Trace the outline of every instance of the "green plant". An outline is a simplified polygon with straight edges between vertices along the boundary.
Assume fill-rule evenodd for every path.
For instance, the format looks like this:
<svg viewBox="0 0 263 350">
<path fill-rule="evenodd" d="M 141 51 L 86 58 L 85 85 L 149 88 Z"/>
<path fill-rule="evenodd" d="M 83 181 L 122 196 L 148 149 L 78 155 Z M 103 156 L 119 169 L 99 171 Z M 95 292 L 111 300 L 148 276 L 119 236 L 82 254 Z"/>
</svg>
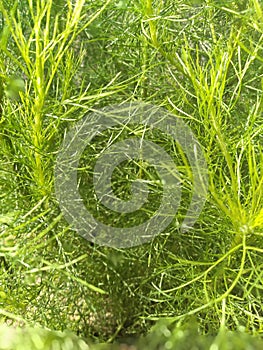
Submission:
<svg viewBox="0 0 263 350">
<path fill-rule="evenodd" d="M 109 343 L 123 337 L 147 333 L 155 321 L 165 317 L 172 328 L 176 321 L 188 325 L 188 316 L 195 315 L 200 333 L 217 334 L 219 330 L 236 330 L 242 326 L 247 333 L 262 334 L 262 231 L 263 227 L 262 78 L 262 6 L 259 1 L 161 1 L 138 0 L 98 2 L 94 0 L 42 1 L 18 0 L 14 5 L 6 0 L 0 3 L 0 88 L 1 116 L 0 148 L 1 158 L 0 181 L 1 197 L 0 236 L 0 313 L 2 322 L 39 325 L 58 330 L 70 329 L 82 336 Z M 68 129 L 83 117 L 106 106 L 129 101 L 141 101 L 163 107 L 185 122 L 195 134 L 205 153 L 209 176 L 209 192 L 205 208 L 192 229 L 185 233 L 180 227 L 190 202 L 193 179 L 191 168 L 179 145 L 167 135 L 157 130 L 146 130 L 144 126 L 133 124 L 112 128 L 98 135 L 83 153 L 78 170 L 79 188 L 87 208 L 100 221 L 122 227 L 135 226 L 152 215 L 158 206 L 162 193 L 160 179 L 153 165 L 138 159 L 125 162 L 116 167 L 112 179 L 112 188 L 122 200 L 131 198 L 131 181 L 139 177 L 149 184 L 150 195 L 148 203 L 135 213 L 120 215 L 98 205 L 92 183 L 95 164 L 100 154 L 114 141 L 121 141 L 131 136 L 152 141 L 164 149 L 176 163 L 182 182 L 182 199 L 177 215 L 164 232 L 147 244 L 125 250 L 92 245 L 72 231 L 64 219 L 54 194 L 54 165 L 59 148 Z M 175 330 L 172 336 L 177 337 L 180 331 Z M 163 327 L 159 324 L 157 334 Z"/>
</svg>

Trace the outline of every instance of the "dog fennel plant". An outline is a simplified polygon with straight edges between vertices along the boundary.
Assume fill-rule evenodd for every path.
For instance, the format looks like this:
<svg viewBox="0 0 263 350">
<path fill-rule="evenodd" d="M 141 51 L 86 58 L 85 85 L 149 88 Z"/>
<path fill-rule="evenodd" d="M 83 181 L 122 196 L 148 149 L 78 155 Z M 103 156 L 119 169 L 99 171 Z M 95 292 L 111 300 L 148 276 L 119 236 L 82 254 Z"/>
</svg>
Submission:
<svg viewBox="0 0 263 350">
<path fill-rule="evenodd" d="M 54 96 L 62 100 L 66 99 L 75 73 L 78 61 L 73 58 L 72 45 L 78 34 L 89 26 L 107 6 L 110 1 L 106 1 L 104 5 L 84 23 L 80 25 L 83 17 L 82 13 L 85 1 L 81 0 L 74 5 L 68 2 L 66 18 L 61 18 L 52 1 L 40 1 L 34 2 L 28 1 L 29 22 L 23 23 L 23 14 L 17 8 L 19 1 L 15 2 L 11 11 L 4 7 L 3 3 L 0 4 L 4 24 L 1 49 L 5 54 L 27 79 L 26 94 L 21 95 L 22 103 L 19 113 L 21 121 L 19 127 L 24 128 L 30 132 L 29 136 L 32 140 L 32 147 L 28 154 L 24 154 L 28 159 L 29 168 L 27 176 L 32 177 L 32 182 L 37 186 L 39 195 L 44 196 L 50 192 L 50 184 L 52 180 L 47 170 L 50 165 L 49 157 L 46 156 L 46 145 L 51 142 L 52 137 L 56 130 L 59 121 L 45 123 L 44 119 L 47 112 L 47 102 L 53 84 L 59 82 L 55 79 L 61 66 L 64 65 L 63 84 L 58 85 L 56 93 L 61 96 Z M 11 52 L 7 47 L 9 37 L 15 44 L 15 52 Z M 15 67 L 5 67 L 2 60 L 2 71 L 13 69 Z M 82 54 L 80 50 L 80 60 Z"/>
<path fill-rule="evenodd" d="M 3 204 L 0 218 L 1 244 L 0 314 L 3 322 L 21 324 L 36 324 L 56 330 L 70 329 L 80 335 L 98 340 L 112 341 L 122 336 L 140 334 L 149 331 L 153 321 L 165 318 L 171 323 L 179 321 L 186 324 L 195 318 L 201 333 L 216 333 L 220 329 L 237 329 L 241 327 L 254 334 L 262 334 L 262 242 L 263 216 L 262 89 L 263 31 L 262 6 L 259 1 L 155 1 L 145 0 L 96 2 L 91 0 L 61 1 L 17 1 L 13 5 L 8 0 L 0 2 L 1 22 L 0 48 L 1 154 L 3 161 L 0 173 Z M 204 209 L 193 229 L 183 234 L 178 228 L 191 198 L 189 194 L 192 187 L 191 169 L 180 149 L 169 137 L 155 131 L 146 131 L 134 125 L 113 129 L 97 138 L 96 143 L 87 147 L 80 162 L 79 177 L 88 210 L 95 213 L 98 220 L 110 224 L 112 218 L 120 225 L 134 225 L 155 212 L 161 192 L 156 172 L 142 161 L 127 162 L 113 173 L 113 186 L 121 196 L 130 195 L 130 186 L 125 179 L 145 178 L 152 187 L 151 202 L 131 217 L 111 214 L 98 206 L 91 186 L 92 168 L 98 156 L 111 139 L 134 135 L 151 140 L 165 149 L 175 161 L 182 176 L 183 197 L 177 218 L 165 231 L 146 245 L 125 250 L 92 246 L 72 232 L 63 219 L 53 194 L 53 168 L 57 152 L 67 128 L 91 110 L 126 101 L 141 101 L 164 107 L 190 126 L 204 150 L 209 174 L 209 195 Z M 13 77 L 25 80 L 24 91 L 19 92 L 19 99 L 9 99 L 7 82 Z"/>
</svg>

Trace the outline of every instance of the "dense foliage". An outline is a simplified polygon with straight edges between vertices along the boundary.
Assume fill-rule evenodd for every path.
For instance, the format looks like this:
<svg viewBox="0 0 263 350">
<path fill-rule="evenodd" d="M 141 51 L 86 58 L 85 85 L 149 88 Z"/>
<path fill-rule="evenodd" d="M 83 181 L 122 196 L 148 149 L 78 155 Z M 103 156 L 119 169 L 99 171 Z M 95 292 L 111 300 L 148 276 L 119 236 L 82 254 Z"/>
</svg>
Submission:
<svg viewBox="0 0 263 350">
<path fill-rule="evenodd" d="M 176 324 L 188 325 L 193 316 L 197 325 L 197 333 L 215 335 L 221 330 L 235 331 L 242 328 L 242 334 L 262 335 L 263 326 L 262 304 L 263 230 L 263 162 L 262 141 L 263 119 L 263 6 L 259 0 L 240 1 L 216 0 L 194 1 L 169 0 L 163 1 L 145 0 L 117 1 L 73 0 L 61 1 L 1 0 L 0 5 L 0 150 L 1 157 L 0 178 L 1 213 L 0 218 L 0 321 L 15 326 L 38 326 L 56 331 L 69 330 L 88 341 L 111 343 L 118 339 L 146 335 L 158 319 L 164 319 L 173 327 L 164 334 L 154 333 L 164 344 L 163 336 L 168 333 L 177 340 Z M 112 186 L 122 199 L 129 198 L 131 181 L 139 176 L 150 184 L 150 199 L 147 205 L 135 214 L 115 215 L 97 206 L 92 183 L 94 164 L 110 139 L 122 140 L 131 135 L 150 140 L 163 148 L 177 164 L 182 180 L 182 199 L 176 216 L 166 230 L 146 244 L 126 249 L 103 247 L 89 242 L 70 229 L 60 210 L 54 191 L 54 166 L 60 146 L 69 128 L 85 116 L 106 106 L 139 100 L 164 108 L 188 124 L 203 148 L 208 168 L 209 184 L 206 204 L 194 227 L 186 233 L 179 229 L 191 199 L 192 180 L 191 170 L 180 149 L 169 136 L 131 124 L 125 129 L 116 127 L 101 134 L 83 152 L 78 173 L 80 190 L 88 210 L 105 223 L 125 227 L 135 226 L 156 211 L 163 188 L 158 185 L 158 173 L 146 162 L 128 161 L 118 166 L 112 177 Z"/>
</svg>

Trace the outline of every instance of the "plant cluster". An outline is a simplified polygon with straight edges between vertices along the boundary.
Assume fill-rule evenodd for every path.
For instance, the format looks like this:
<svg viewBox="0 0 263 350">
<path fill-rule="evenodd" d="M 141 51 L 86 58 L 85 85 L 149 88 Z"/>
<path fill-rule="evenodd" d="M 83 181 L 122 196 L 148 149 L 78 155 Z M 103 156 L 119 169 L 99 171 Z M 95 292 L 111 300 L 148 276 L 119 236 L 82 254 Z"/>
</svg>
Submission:
<svg viewBox="0 0 263 350">
<path fill-rule="evenodd" d="M 263 330 L 262 298 L 263 288 L 263 154 L 262 149 L 263 113 L 263 7 L 259 0 L 240 1 L 216 0 L 195 1 L 169 0 L 164 1 L 144 0 L 119 1 L 71 0 L 63 1 L 1 0 L 0 5 L 0 186 L 1 194 L 0 237 L 0 321 L 18 326 L 35 325 L 59 331 L 68 329 L 84 338 L 111 343 L 119 338 L 146 334 L 159 319 L 165 319 L 172 327 L 179 322 L 187 325 L 190 317 L 196 318 L 199 334 L 217 334 L 220 329 L 234 331 L 242 327 L 246 333 L 261 335 Z M 124 200 L 131 197 L 131 181 L 140 178 L 149 184 L 149 202 L 134 214 L 117 215 L 96 204 L 92 182 L 95 161 L 110 142 L 133 136 L 149 140 L 164 148 L 176 163 L 182 179 L 182 198 L 177 216 L 164 232 L 147 244 L 127 249 L 103 247 L 88 242 L 71 229 L 61 213 L 54 191 L 54 167 L 61 144 L 69 128 L 85 116 L 106 106 L 134 101 L 140 101 L 165 108 L 190 126 L 204 151 L 209 174 L 209 190 L 204 210 L 191 230 L 184 232 L 179 228 L 191 199 L 192 181 L 191 169 L 180 148 L 169 136 L 155 130 L 146 131 L 142 126 L 131 124 L 121 128 L 115 127 L 96 137 L 83 153 L 78 170 L 79 188 L 87 209 L 100 221 L 122 227 L 136 226 L 156 211 L 163 192 L 155 167 L 140 160 L 127 161 L 117 166 L 112 177 L 112 186 L 117 195 Z"/>
</svg>

